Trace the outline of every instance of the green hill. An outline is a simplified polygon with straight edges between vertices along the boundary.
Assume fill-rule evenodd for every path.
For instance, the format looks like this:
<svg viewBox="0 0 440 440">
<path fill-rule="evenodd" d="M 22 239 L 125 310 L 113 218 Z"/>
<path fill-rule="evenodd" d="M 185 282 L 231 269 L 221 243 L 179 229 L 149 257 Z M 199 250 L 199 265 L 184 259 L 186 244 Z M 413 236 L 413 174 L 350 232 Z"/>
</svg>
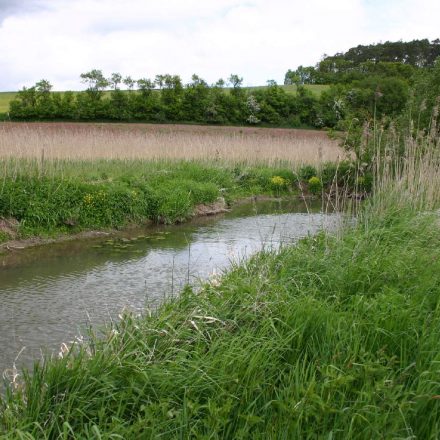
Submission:
<svg viewBox="0 0 440 440">
<path fill-rule="evenodd" d="M 15 97 L 16 93 L 17 92 L 0 92 L 0 113 L 4 113 L 8 112 L 9 108 L 9 102 Z"/>
</svg>

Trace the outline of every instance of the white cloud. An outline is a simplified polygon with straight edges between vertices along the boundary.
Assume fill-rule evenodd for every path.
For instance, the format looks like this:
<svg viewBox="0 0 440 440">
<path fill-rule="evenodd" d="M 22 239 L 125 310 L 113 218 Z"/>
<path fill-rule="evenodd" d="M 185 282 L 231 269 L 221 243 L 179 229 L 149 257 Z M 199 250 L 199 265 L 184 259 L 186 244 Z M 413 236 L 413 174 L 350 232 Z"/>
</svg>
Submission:
<svg viewBox="0 0 440 440">
<path fill-rule="evenodd" d="M 310 0 L 306 1 L 290 0 L 164 0 L 160 2 L 149 0 L 106 1 L 98 0 L 39 0 L 39 8 L 21 9 L 19 1 L 0 26 L 0 90 L 15 90 L 43 78 L 49 79 L 57 89 L 80 89 L 79 73 L 95 68 L 103 69 L 107 74 L 116 71 L 135 77 L 152 77 L 159 73 L 179 73 L 187 81 L 194 72 L 211 82 L 235 72 L 243 76 L 246 84 L 264 84 L 268 78 L 282 82 L 285 71 L 300 64 L 306 65 L 315 64 L 323 53 L 333 53 L 345 50 L 354 45 L 389 40 L 423 38 L 436 38 L 436 17 L 440 17 L 440 3 L 433 0 L 410 1 L 344 0 Z"/>
</svg>

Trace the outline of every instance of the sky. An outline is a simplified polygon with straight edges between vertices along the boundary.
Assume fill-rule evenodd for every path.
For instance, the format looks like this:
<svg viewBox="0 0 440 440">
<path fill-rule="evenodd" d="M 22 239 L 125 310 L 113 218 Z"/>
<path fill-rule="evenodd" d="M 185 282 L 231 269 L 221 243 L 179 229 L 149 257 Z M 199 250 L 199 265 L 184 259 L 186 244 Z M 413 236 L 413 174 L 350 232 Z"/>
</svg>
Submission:
<svg viewBox="0 0 440 440">
<path fill-rule="evenodd" d="M 389 41 L 439 38 L 440 0 L 178 0 L 0 0 L 0 91 L 11 91 L 30 86 L 42 78 L 49 80 L 56 90 L 78 90 L 86 88 L 80 81 L 80 74 L 96 68 L 102 70 L 107 76 L 116 71 L 137 78 L 153 78 L 158 74 L 179 74 L 186 83 L 195 72 L 210 84 L 233 73 L 244 77 L 244 85 L 264 85 L 268 79 L 283 83 L 285 72 L 300 65 L 315 65 L 323 55 L 344 51 L 356 45 Z"/>
</svg>

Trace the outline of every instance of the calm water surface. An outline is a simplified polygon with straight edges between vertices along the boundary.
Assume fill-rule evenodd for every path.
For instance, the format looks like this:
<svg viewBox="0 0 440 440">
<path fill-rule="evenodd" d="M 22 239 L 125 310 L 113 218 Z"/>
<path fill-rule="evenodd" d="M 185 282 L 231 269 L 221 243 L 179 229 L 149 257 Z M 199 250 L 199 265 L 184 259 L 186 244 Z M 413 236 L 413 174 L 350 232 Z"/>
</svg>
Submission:
<svg viewBox="0 0 440 440">
<path fill-rule="evenodd" d="M 215 273 L 219 273 L 235 261 L 245 258 L 262 248 L 276 248 L 282 243 L 290 243 L 324 228 L 335 227 L 340 217 L 336 214 L 320 214 L 320 206 L 307 210 L 303 203 L 260 202 L 236 207 L 232 212 L 220 216 L 198 219 L 184 225 L 151 227 L 122 233 L 117 236 L 60 243 L 16 252 L 12 255 L 0 258 L 0 373 L 15 363 L 18 368 L 31 365 L 33 361 L 53 352 L 58 352 L 61 343 L 70 341 L 84 333 L 84 329 L 91 324 L 96 325 L 116 318 L 124 308 L 141 313 L 145 308 L 157 305 L 168 295 L 175 294 L 188 282 L 195 284 Z"/>
</svg>

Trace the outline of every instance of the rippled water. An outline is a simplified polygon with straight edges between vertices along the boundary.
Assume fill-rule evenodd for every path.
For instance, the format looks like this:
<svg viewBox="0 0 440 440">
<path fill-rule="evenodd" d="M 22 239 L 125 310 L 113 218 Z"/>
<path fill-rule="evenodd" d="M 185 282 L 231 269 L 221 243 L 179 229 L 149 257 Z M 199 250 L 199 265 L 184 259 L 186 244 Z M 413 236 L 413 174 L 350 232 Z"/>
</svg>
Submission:
<svg viewBox="0 0 440 440">
<path fill-rule="evenodd" d="M 160 303 L 165 296 L 178 292 L 187 281 L 193 284 L 215 272 L 219 272 L 235 260 L 245 258 L 263 247 L 272 249 L 282 243 L 290 243 L 322 228 L 333 227 L 340 216 L 319 213 L 319 207 L 308 214 L 305 206 L 299 202 L 287 204 L 262 202 L 240 206 L 225 215 L 196 220 L 183 225 L 132 230 L 116 237 L 84 240 L 43 246 L 0 258 L 0 372 L 12 366 L 17 355 L 21 351 L 16 363 L 18 367 L 30 365 L 36 359 L 59 348 L 61 343 L 69 341 L 84 332 L 84 328 L 90 324 L 97 324 L 113 319 L 125 308 L 140 312 L 148 305 Z"/>
</svg>

